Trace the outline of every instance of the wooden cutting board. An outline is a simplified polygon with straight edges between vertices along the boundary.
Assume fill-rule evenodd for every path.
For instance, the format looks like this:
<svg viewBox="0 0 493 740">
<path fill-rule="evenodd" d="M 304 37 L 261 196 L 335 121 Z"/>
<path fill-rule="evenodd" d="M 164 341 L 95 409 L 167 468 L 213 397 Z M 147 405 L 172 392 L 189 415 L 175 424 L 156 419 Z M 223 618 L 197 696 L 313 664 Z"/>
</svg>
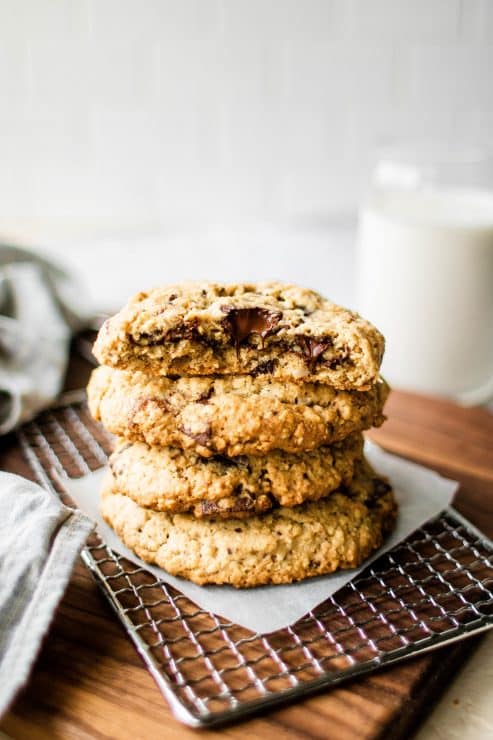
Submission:
<svg viewBox="0 0 493 740">
<path fill-rule="evenodd" d="M 2 731 L 19 740 L 109 738 L 128 740 L 167 738 L 190 739 L 200 734 L 208 738 L 325 738 L 329 740 L 348 740 L 408 738 L 458 669 L 481 641 L 475 638 L 402 663 L 303 701 L 221 730 L 194 731 L 178 723 L 172 716 L 167 705 L 87 570 L 79 562 L 40 652 L 28 684 L 0 725 Z M 462 482 L 455 507 L 489 536 L 493 537 L 493 416 L 482 409 L 464 409 L 443 401 L 394 392 L 387 406 L 388 420 L 382 429 L 373 431 L 370 436 L 388 450 L 426 464 Z M 0 443 L 0 467 L 32 477 L 12 436 Z M 82 387 L 86 381 L 90 366 L 74 356 L 69 374 L 68 388 Z"/>
</svg>

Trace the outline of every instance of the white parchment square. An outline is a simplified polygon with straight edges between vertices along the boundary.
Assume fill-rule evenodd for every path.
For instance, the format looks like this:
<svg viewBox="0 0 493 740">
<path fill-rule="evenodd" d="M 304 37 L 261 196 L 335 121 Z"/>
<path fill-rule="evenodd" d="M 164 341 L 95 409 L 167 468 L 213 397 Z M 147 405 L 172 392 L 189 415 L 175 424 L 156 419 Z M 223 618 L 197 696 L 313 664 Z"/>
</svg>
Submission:
<svg viewBox="0 0 493 740">
<path fill-rule="evenodd" d="M 229 586 L 198 586 L 185 579 L 175 577 L 158 567 L 146 564 L 122 544 L 111 528 L 103 520 L 98 511 L 99 491 L 105 468 L 82 478 L 64 480 L 64 485 L 77 506 L 97 523 L 98 530 L 107 545 L 130 560 L 142 566 L 180 591 L 202 608 L 222 616 L 255 632 L 267 633 L 292 624 L 347 583 L 377 557 L 397 544 L 428 520 L 434 517 L 449 506 L 458 487 L 458 483 L 444 478 L 431 470 L 388 453 L 368 441 L 365 444 L 365 453 L 369 461 L 378 472 L 388 477 L 392 483 L 399 506 L 399 515 L 395 530 L 385 543 L 361 568 L 306 580 L 295 584 L 260 587 L 240 590 Z"/>
</svg>

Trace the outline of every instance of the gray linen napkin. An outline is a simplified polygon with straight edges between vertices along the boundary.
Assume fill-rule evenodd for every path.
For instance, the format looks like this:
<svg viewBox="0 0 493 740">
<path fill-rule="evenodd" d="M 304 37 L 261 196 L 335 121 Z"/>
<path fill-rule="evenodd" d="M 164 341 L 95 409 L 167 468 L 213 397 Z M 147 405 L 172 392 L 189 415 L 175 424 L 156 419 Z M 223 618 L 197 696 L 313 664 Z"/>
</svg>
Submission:
<svg viewBox="0 0 493 740">
<path fill-rule="evenodd" d="M 54 494 L 20 477 L 7 473 L 0 473 L 0 716 L 26 679 L 71 573 L 75 558 L 93 525 L 87 517 L 62 505 Z M 68 358 L 71 334 L 88 323 L 93 313 L 81 288 L 64 270 L 33 253 L 19 248 L 0 244 L 0 434 L 5 434 L 52 403 L 62 388 Z"/>
<path fill-rule="evenodd" d="M 0 245 L 0 434 L 5 434 L 21 423 L 33 417 L 38 411 L 50 405 L 61 390 L 68 358 L 71 333 L 88 324 L 93 314 L 83 290 L 72 277 L 61 268 L 33 253 L 16 247 Z"/>
<path fill-rule="evenodd" d="M 17 692 L 25 682 L 38 652 L 41 640 L 48 628 L 55 610 L 63 594 L 73 568 L 75 559 L 93 526 L 91 520 L 81 513 L 64 506 L 55 494 L 17 475 L 1 472 L 0 477 L 0 716 L 8 707 Z"/>
</svg>

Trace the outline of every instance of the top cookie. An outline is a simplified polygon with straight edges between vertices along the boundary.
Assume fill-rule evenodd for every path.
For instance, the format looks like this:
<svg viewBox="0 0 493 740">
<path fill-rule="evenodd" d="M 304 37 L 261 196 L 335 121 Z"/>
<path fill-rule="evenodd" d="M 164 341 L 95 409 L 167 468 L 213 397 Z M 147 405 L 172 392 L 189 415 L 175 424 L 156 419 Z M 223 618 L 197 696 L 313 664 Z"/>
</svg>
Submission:
<svg viewBox="0 0 493 740">
<path fill-rule="evenodd" d="M 268 374 L 274 377 L 326 383 L 338 389 L 369 389 L 377 379 L 384 348 L 384 340 L 378 330 L 358 315 L 325 299 L 316 292 L 296 286 L 272 282 L 256 284 L 183 283 L 137 294 L 120 312 L 103 324 L 94 347 L 94 354 L 101 363 L 123 369 L 144 371 L 149 374 L 179 376 L 222 374 Z"/>
</svg>

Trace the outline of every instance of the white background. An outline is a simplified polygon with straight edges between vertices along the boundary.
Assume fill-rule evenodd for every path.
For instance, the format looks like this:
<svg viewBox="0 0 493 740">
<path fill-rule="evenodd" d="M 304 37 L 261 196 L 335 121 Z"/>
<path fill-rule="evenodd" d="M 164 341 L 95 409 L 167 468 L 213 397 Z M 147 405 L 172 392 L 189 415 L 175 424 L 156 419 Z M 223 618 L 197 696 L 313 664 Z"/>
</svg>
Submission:
<svg viewBox="0 0 493 740">
<path fill-rule="evenodd" d="M 47 249 L 78 269 L 99 306 L 115 308 L 132 292 L 169 280 L 208 277 L 288 278 L 319 288 L 334 299 L 353 306 L 352 255 L 355 215 L 367 183 L 376 146 L 386 142 L 419 137 L 493 146 L 493 0 L 0 0 L 0 239 L 19 241 Z"/>
<path fill-rule="evenodd" d="M 0 0 L 0 234 L 43 237 L 46 233 L 71 231 L 89 236 L 124 230 L 178 232 L 265 222 L 292 227 L 322 227 L 333 215 L 353 214 L 365 184 L 374 145 L 387 139 L 422 135 L 464 141 L 493 141 L 493 2 L 489 0 Z"/>
</svg>

